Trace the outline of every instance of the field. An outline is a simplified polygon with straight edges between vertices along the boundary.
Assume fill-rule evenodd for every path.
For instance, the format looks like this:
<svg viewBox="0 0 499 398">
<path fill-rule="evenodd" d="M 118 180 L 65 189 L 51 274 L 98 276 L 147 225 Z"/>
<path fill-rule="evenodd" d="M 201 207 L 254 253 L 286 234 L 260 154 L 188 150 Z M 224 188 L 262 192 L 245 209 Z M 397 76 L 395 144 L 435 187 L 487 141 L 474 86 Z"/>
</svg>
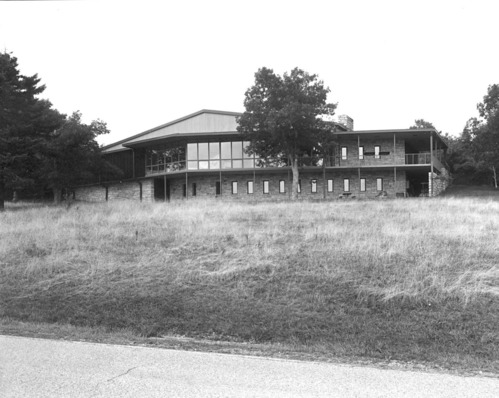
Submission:
<svg viewBox="0 0 499 398">
<path fill-rule="evenodd" d="M 499 202 L 485 196 L 477 198 L 404 199 L 400 200 L 279 203 L 229 203 L 212 201 L 163 204 L 114 203 L 102 204 L 75 204 L 68 208 L 62 207 L 10 205 L 0 218 L 0 332 L 12 325 L 54 325 L 61 330 L 69 325 L 150 339 L 165 336 L 185 336 L 199 339 L 263 344 L 271 349 L 276 345 L 317 356 L 418 362 L 443 367 L 499 373 Z"/>
</svg>

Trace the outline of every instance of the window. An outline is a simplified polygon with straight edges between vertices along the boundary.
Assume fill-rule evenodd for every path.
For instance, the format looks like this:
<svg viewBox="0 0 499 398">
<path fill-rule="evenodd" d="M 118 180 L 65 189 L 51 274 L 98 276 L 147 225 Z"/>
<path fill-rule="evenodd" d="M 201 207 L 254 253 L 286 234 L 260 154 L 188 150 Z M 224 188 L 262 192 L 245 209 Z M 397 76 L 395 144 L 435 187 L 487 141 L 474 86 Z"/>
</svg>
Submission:
<svg viewBox="0 0 499 398">
<path fill-rule="evenodd" d="M 329 192 L 333 192 L 333 181 L 332 179 L 328 179 L 327 184 L 327 191 Z"/>
<path fill-rule="evenodd" d="M 374 148 L 375 152 L 374 155 L 375 159 L 380 159 L 380 146 L 375 146 Z"/>
<path fill-rule="evenodd" d="M 313 179 L 315 180 L 311 180 L 311 192 L 313 193 L 317 193 L 317 180 Z"/>
<path fill-rule="evenodd" d="M 186 184 L 183 184 L 183 197 L 186 197 L 187 192 L 187 188 Z"/>
<path fill-rule="evenodd" d="M 360 190 L 361 192 L 365 192 L 366 190 L 366 180 L 365 178 L 361 178 L 360 181 Z"/>
<path fill-rule="evenodd" d="M 252 181 L 247 181 L 247 193 L 249 194 L 253 194 L 254 192 L 254 182 Z"/>
<path fill-rule="evenodd" d="M 210 165 L 210 169 L 220 169 L 220 143 L 218 142 L 212 143 L 214 142 L 210 143 L 209 144 L 209 149 Z"/>
<path fill-rule="evenodd" d="M 216 195 L 220 195 L 221 193 L 221 188 L 220 181 L 217 181 L 216 184 Z"/>
<path fill-rule="evenodd" d="M 377 178 L 376 182 L 377 190 L 378 191 L 383 191 L 383 179 L 381 178 Z"/>
<path fill-rule="evenodd" d="M 349 192 L 350 190 L 349 179 L 344 179 L 343 191 L 345 192 Z"/>
<path fill-rule="evenodd" d="M 343 160 L 347 160 L 347 147 L 343 146 L 342 148 L 341 146 L 341 159 Z"/>
<path fill-rule="evenodd" d="M 197 192 L 197 188 L 196 183 L 192 183 L 192 196 L 196 196 Z"/>
<path fill-rule="evenodd" d="M 284 180 L 280 180 L 279 183 L 279 192 L 281 193 L 285 193 L 285 182 Z"/>
<path fill-rule="evenodd" d="M 359 146 L 359 160 L 363 160 L 364 158 L 364 148 L 363 146 Z"/>
<path fill-rule="evenodd" d="M 237 181 L 233 181 L 232 184 L 232 194 L 237 194 L 238 192 L 238 185 Z"/>
<path fill-rule="evenodd" d="M 263 193 L 265 194 L 269 194 L 269 182 L 268 180 L 264 180 L 263 183 Z"/>
<path fill-rule="evenodd" d="M 298 193 L 301 193 L 301 179 L 299 179 L 298 184 L 298 188 L 297 186 Z"/>
</svg>

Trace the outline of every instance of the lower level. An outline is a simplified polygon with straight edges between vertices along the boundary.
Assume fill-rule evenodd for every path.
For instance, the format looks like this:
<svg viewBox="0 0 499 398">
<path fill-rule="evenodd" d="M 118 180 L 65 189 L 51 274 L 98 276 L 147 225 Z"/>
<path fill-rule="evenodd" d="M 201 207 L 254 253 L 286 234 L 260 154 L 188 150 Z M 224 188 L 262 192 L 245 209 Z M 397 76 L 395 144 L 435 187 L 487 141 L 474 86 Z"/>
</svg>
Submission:
<svg viewBox="0 0 499 398">
<path fill-rule="evenodd" d="M 278 172 L 266 170 L 260 172 L 186 173 L 149 177 L 133 180 L 80 187 L 74 190 L 74 199 L 86 201 L 103 201 L 123 199 L 146 201 L 168 201 L 218 197 L 231 200 L 283 200 L 291 197 L 292 177 L 291 171 L 285 170 Z M 299 197 L 305 199 L 369 198 L 381 197 L 436 196 L 447 187 L 447 178 L 434 174 L 432 179 L 429 171 L 411 171 L 391 169 L 379 170 L 357 170 L 300 171 Z"/>
</svg>

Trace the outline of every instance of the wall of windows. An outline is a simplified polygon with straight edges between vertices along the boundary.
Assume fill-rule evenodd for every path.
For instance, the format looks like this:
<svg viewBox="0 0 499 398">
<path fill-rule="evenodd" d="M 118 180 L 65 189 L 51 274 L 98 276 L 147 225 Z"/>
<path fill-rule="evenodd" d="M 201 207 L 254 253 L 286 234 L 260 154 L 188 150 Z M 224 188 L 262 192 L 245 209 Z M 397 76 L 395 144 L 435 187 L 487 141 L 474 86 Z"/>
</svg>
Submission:
<svg viewBox="0 0 499 398">
<path fill-rule="evenodd" d="M 236 141 L 230 142 L 191 143 L 187 144 L 187 168 L 190 170 L 209 170 L 255 168 L 255 156 L 245 153 L 250 142 Z"/>
<path fill-rule="evenodd" d="M 185 146 L 179 146 L 169 147 L 161 147 L 153 149 L 148 149 L 146 152 L 146 174 L 153 174 L 185 170 L 186 166 L 186 153 Z"/>
</svg>

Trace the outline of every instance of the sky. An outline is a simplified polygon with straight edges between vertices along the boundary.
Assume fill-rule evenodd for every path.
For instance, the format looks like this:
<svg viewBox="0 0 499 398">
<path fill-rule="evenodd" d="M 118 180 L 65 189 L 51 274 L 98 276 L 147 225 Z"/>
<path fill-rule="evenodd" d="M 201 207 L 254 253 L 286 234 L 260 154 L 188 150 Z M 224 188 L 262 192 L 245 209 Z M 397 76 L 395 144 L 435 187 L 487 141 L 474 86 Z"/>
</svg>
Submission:
<svg viewBox="0 0 499 398">
<path fill-rule="evenodd" d="M 46 88 L 42 96 L 50 100 L 55 108 L 67 114 L 80 110 L 86 123 L 99 118 L 106 122 L 111 133 L 99 138 L 100 143 L 106 145 L 203 109 L 244 112 L 244 93 L 254 82 L 254 74 L 261 67 L 271 68 L 280 75 L 297 67 L 318 76 L 330 90 L 328 102 L 338 103 L 336 113 L 353 117 L 356 130 L 409 128 L 417 118 L 432 122 L 439 131 L 458 136 L 469 118 L 478 116 L 476 106 L 483 98 L 489 85 L 499 83 L 498 18 L 499 0 L 419 0 L 413 1 L 393 0 L 315 0 L 297 1 L 293 0 L 127 1 L 96 1 L 76 1 L 0 2 L 0 51 L 11 52 L 18 60 L 20 72 L 25 75 L 38 74 Z"/>
</svg>

